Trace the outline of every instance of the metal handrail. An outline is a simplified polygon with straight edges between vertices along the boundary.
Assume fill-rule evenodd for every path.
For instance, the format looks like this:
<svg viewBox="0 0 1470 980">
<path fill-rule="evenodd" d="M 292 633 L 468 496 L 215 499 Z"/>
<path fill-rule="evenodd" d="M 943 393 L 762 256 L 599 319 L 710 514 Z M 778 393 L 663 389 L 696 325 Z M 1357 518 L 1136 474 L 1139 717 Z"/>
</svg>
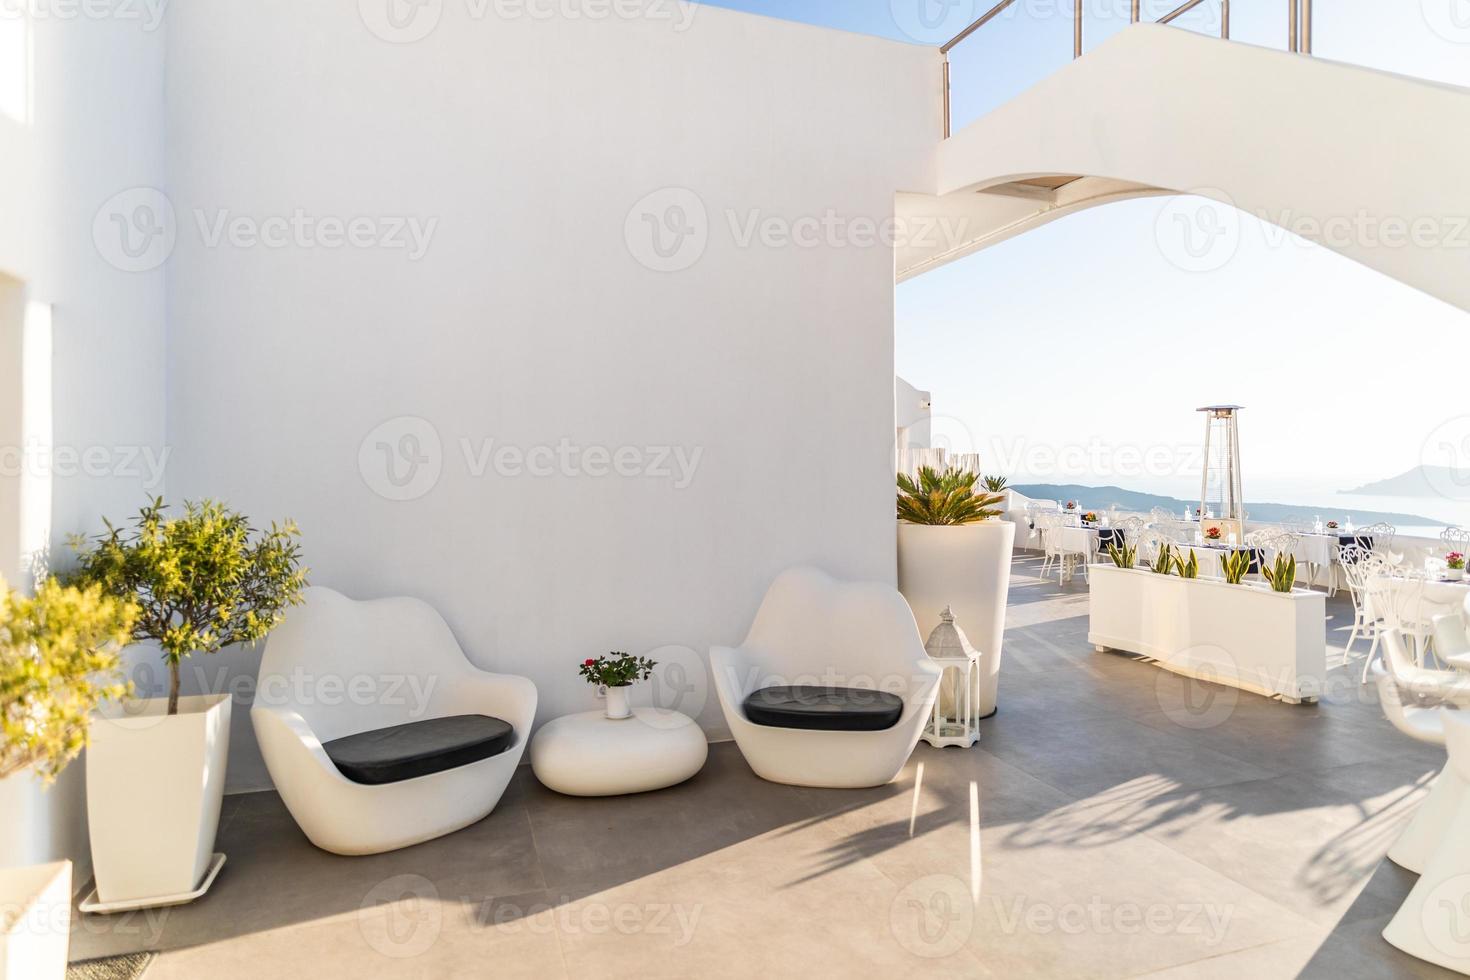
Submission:
<svg viewBox="0 0 1470 980">
<path fill-rule="evenodd" d="M 951 88 L 949 54 L 952 50 L 1014 4 L 1016 0 L 1000 0 L 939 49 L 943 57 L 943 99 L 944 139 L 951 136 Z M 1288 52 L 1312 55 L 1312 14 L 1313 0 L 1287 0 L 1289 11 Z M 1073 0 L 1073 59 L 1081 58 L 1083 51 L 1083 0 Z M 1202 4 L 1206 0 L 1187 0 L 1155 22 L 1167 25 Z M 1221 39 L 1229 40 L 1230 35 L 1230 0 L 1220 0 L 1221 12 Z M 1132 0 L 1130 23 L 1141 22 L 1141 0 Z"/>
</svg>

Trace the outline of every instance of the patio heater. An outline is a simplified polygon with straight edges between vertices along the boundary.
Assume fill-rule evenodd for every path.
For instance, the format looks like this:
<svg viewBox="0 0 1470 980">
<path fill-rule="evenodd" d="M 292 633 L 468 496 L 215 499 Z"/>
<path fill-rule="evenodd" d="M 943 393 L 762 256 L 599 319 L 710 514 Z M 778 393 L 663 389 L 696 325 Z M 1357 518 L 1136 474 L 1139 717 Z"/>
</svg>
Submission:
<svg viewBox="0 0 1470 980">
<path fill-rule="evenodd" d="M 1243 533 L 1245 516 L 1241 482 L 1238 415 L 1242 405 L 1215 405 L 1198 409 L 1206 418 L 1200 512 L 1202 524 L 1211 514 L 1215 523 L 1225 525 L 1238 537 Z"/>
</svg>

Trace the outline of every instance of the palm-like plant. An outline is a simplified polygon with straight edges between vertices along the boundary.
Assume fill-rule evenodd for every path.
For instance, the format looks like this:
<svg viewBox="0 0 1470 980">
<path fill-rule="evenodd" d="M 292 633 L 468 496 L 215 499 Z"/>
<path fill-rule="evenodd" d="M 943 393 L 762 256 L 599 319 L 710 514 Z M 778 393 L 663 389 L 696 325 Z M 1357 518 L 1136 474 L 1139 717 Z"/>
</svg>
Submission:
<svg viewBox="0 0 1470 980">
<path fill-rule="evenodd" d="M 1174 551 L 1172 543 L 1165 542 L 1160 544 L 1155 558 L 1150 568 L 1154 573 L 1168 575 L 1173 567 Z"/>
<path fill-rule="evenodd" d="M 1296 560 L 1294 554 L 1278 553 L 1272 565 L 1263 565 L 1262 573 L 1273 590 L 1279 593 L 1290 593 L 1293 589 L 1296 576 Z"/>
<path fill-rule="evenodd" d="M 1118 544 L 1110 542 L 1107 546 L 1107 553 L 1118 568 L 1131 569 L 1136 565 L 1137 550 L 1136 546 L 1125 543 L 1120 547 Z"/>
<path fill-rule="evenodd" d="M 963 525 L 978 522 L 1001 514 L 994 506 L 1002 502 L 1003 497 L 976 491 L 978 474 L 953 468 L 941 473 L 930 467 L 921 467 L 916 480 L 901 472 L 897 477 L 897 518 L 910 524 L 931 525 Z"/>
<path fill-rule="evenodd" d="M 1225 581 L 1229 584 L 1240 584 L 1248 572 L 1251 564 L 1251 554 L 1247 551 L 1238 551 L 1224 554 L 1220 556 L 1220 560 Z"/>
<path fill-rule="evenodd" d="M 1008 485 L 1008 478 L 1001 476 L 987 476 L 983 478 L 983 485 L 988 492 L 998 494 L 1004 491 Z"/>
</svg>

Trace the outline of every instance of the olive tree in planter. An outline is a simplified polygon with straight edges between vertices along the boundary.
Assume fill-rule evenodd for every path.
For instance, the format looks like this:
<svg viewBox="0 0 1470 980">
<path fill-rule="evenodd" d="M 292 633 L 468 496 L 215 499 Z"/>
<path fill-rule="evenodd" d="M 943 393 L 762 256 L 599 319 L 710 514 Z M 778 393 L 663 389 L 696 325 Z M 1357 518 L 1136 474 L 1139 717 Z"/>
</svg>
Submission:
<svg viewBox="0 0 1470 980">
<path fill-rule="evenodd" d="M 955 470 L 940 472 L 924 467 L 915 479 L 901 473 L 898 477 L 898 586 L 913 610 L 921 635 L 925 637 L 937 626 L 946 605 L 951 607 L 958 623 L 982 654 L 972 694 L 979 716 L 991 715 L 996 709 L 999 666 L 1015 526 L 1013 522 L 996 520 L 1003 498 L 977 489 L 978 474 Z M 953 692 L 940 692 L 946 700 Z"/>
<path fill-rule="evenodd" d="M 230 725 L 230 698 L 224 694 L 180 695 L 182 660 L 196 653 L 214 653 L 227 646 L 260 640 L 281 621 L 288 606 L 300 603 L 307 572 L 300 567 L 299 529 L 289 521 L 258 532 L 245 517 L 212 500 L 186 503 L 183 515 L 169 519 L 161 497 L 144 508 L 128 528 L 112 526 L 92 543 L 78 542 L 79 560 L 73 580 L 137 604 L 131 640 L 157 644 L 169 671 L 168 698 L 130 702 L 97 715 L 87 776 L 89 818 L 99 911 L 192 901 L 206 890 L 224 857 L 211 857 L 222 799 Z"/>
<path fill-rule="evenodd" d="M 42 583 L 31 598 L 10 591 L 0 579 L 0 799 L 0 814 L 12 805 L 7 798 L 29 792 L 36 779 L 48 784 L 87 746 L 90 714 L 101 703 L 124 695 L 117 653 L 129 636 L 135 611 L 130 603 L 103 594 L 99 587 L 84 589 L 65 587 L 53 579 Z M 61 980 L 66 973 L 71 907 L 71 862 L 0 869 L 0 972 L 5 976 Z"/>
</svg>

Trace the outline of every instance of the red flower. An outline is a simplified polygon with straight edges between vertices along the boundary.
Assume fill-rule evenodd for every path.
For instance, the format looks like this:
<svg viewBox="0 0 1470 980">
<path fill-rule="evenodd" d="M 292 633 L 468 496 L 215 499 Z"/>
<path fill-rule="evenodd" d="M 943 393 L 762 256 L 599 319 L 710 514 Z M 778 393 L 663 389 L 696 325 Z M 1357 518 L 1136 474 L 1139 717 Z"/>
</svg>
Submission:
<svg viewBox="0 0 1470 980">
<path fill-rule="evenodd" d="M 596 660 L 588 658 L 584 662 L 584 666 L 592 666 L 596 664 Z"/>
</svg>

